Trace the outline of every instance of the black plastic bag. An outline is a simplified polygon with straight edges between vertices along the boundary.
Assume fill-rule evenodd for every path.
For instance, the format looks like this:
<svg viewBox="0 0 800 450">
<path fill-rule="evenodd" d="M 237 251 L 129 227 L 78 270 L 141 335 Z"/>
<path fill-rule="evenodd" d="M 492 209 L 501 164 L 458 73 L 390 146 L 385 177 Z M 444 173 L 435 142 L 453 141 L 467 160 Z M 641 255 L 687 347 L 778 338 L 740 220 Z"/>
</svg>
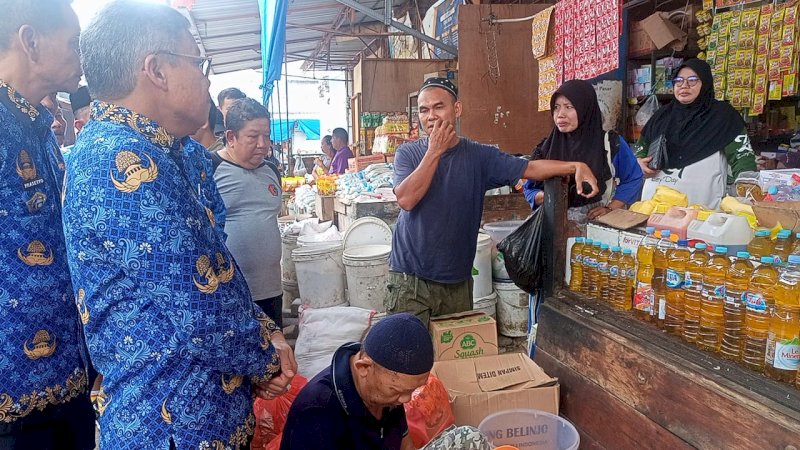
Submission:
<svg viewBox="0 0 800 450">
<path fill-rule="evenodd" d="M 512 281 L 521 289 L 529 293 L 534 292 L 542 287 L 544 275 L 544 258 L 542 244 L 543 207 L 539 207 L 534 212 L 525 222 L 497 245 L 498 250 L 503 253 L 505 267 Z"/>
</svg>

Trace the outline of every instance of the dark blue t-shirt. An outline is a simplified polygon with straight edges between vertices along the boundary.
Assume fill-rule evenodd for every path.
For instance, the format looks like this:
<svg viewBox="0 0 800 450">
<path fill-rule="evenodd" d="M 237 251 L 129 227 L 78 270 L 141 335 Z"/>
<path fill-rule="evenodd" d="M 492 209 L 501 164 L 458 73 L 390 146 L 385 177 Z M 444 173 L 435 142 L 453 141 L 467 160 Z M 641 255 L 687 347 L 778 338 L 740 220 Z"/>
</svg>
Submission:
<svg viewBox="0 0 800 450">
<path fill-rule="evenodd" d="M 356 389 L 350 366 L 350 357 L 357 354 L 361 347 L 358 342 L 342 345 L 335 353 L 332 359 L 332 365 L 318 374 L 303 388 L 291 406 L 283 433 L 280 450 L 400 450 L 404 438 L 409 433 L 403 405 L 384 409 L 382 418 L 378 420 L 368 410 Z"/>
<path fill-rule="evenodd" d="M 393 237 L 390 266 L 393 271 L 411 274 L 419 278 L 446 284 L 460 283 L 469 279 L 477 244 L 477 236 L 480 225 L 486 190 L 516 184 L 523 175 L 528 161 L 508 155 L 493 147 L 462 138 L 458 144 L 441 156 L 433 181 L 427 193 L 412 211 L 401 211 Z M 422 139 L 415 142 L 401 145 L 397 151 L 395 159 L 395 186 L 399 186 L 420 164 L 428 146 L 428 139 Z"/>
</svg>

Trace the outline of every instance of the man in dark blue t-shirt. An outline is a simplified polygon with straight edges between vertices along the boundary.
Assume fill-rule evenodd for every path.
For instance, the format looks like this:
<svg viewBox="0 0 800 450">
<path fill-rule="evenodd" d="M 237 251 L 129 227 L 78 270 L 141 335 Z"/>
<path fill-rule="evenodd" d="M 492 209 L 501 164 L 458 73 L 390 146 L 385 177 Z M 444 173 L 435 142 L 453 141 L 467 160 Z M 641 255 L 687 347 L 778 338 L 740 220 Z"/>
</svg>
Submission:
<svg viewBox="0 0 800 450">
<path fill-rule="evenodd" d="M 399 146 L 395 159 L 395 191 L 401 211 L 393 238 L 388 289 L 385 305 L 389 313 L 408 312 L 416 314 L 426 325 L 432 316 L 472 310 L 472 282 L 471 269 L 476 249 L 485 193 L 489 189 L 517 183 L 521 178 L 542 180 L 558 176 L 574 176 L 579 187 L 586 181 L 592 186 L 592 192 L 579 192 L 589 198 L 598 192 L 596 178 L 584 163 L 541 160 L 529 162 L 506 154 L 494 147 L 475 142 L 457 135 L 454 126 L 463 109 L 456 88 L 448 79 L 430 78 L 421 87 L 418 100 L 419 118 L 430 137 Z"/>
</svg>

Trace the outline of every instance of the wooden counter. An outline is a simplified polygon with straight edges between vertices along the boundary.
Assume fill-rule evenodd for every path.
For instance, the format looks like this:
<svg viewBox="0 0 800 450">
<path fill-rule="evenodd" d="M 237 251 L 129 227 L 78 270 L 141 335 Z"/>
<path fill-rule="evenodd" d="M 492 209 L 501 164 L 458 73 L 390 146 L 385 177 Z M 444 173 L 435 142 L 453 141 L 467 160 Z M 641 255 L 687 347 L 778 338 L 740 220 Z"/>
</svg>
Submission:
<svg viewBox="0 0 800 450">
<path fill-rule="evenodd" d="M 738 364 L 700 350 L 676 336 L 669 335 L 649 323 L 638 320 L 629 312 L 615 311 L 608 306 L 566 291 L 563 286 L 566 240 L 566 192 L 557 180 L 547 182 L 545 188 L 545 236 L 550 236 L 545 245 L 545 257 L 548 279 L 543 289 L 549 294 L 540 308 L 535 361 L 550 375 L 558 378 L 561 386 L 561 414 L 571 421 L 581 433 L 581 449 L 753 449 L 800 450 L 800 390 L 786 384 L 775 382 Z"/>
</svg>

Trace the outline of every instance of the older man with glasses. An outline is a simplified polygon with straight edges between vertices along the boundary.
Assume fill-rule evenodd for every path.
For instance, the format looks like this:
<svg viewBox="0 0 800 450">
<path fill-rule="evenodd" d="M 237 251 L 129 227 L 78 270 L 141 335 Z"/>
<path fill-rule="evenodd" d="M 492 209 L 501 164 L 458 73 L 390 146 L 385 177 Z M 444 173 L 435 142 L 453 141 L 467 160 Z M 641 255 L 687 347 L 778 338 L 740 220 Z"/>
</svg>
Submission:
<svg viewBox="0 0 800 450">
<path fill-rule="evenodd" d="M 247 449 L 255 426 L 252 410 L 253 393 L 271 399 L 286 392 L 297 367 L 293 354 L 276 323 L 255 309 L 245 280 L 226 246 L 219 215 L 223 207 L 204 148 L 188 137 L 206 122 L 210 104 L 207 79 L 209 58 L 200 55 L 185 18 L 169 6 L 121 0 L 102 9 L 81 37 L 83 68 L 93 98 L 92 119 L 83 130 L 71 154 L 67 174 L 64 217 L 68 256 L 90 354 L 104 380 L 99 402 L 102 449 Z"/>
</svg>

